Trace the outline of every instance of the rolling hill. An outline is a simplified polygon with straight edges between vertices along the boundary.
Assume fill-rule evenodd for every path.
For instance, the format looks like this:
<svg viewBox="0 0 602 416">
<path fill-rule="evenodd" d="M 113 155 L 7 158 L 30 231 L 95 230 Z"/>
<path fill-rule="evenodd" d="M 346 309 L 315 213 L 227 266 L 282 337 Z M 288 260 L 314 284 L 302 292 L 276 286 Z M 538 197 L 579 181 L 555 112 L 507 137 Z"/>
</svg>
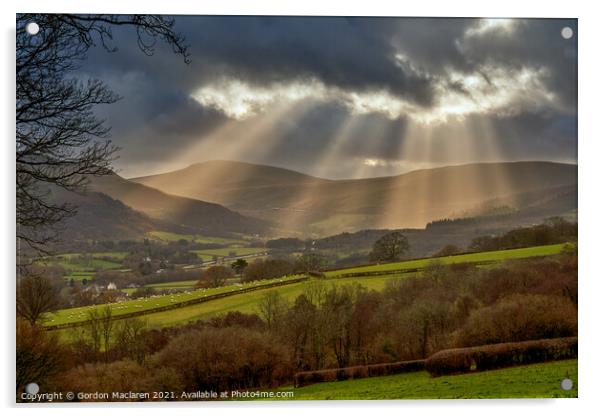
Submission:
<svg viewBox="0 0 602 416">
<path fill-rule="evenodd" d="M 266 223 L 257 219 L 249 218 L 215 203 L 211 203 L 184 197 L 174 196 L 141 184 L 129 181 L 115 174 L 114 174 L 105 176 L 93 178 L 90 185 L 91 190 L 105 194 L 122 202 L 133 209 L 142 213 L 153 219 L 183 227 L 193 229 L 197 232 L 212 234 L 221 234 L 231 232 L 250 234 L 264 232 L 267 227 Z"/>
<path fill-rule="evenodd" d="M 477 215 L 497 203 L 519 210 L 532 206 L 535 218 L 538 211 L 545 212 L 545 216 L 560 215 L 576 209 L 576 198 L 555 199 L 556 206 L 549 208 L 545 200 L 553 200 L 562 189 L 574 188 L 576 193 L 577 165 L 545 162 L 480 163 L 420 170 L 394 176 L 352 180 L 332 180 L 317 178 L 280 168 L 229 161 L 212 161 L 192 165 L 184 169 L 162 174 L 131 179 L 134 181 L 172 194 L 221 204 L 244 215 L 276 223 L 283 233 L 324 235 L 370 228 L 423 228 L 428 222 L 438 219 Z"/>
<path fill-rule="evenodd" d="M 123 240 L 139 238 L 149 231 L 155 230 L 170 229 L 166 225 L 150 218 L 146 215 L 133 209 L 122 202 L 100 192 L 75 193 L 58 188 L 52 188 L 52 197 L 54 201 L 76 207 L 77 211 L 75 215 L 66 219 L 61 225 L 61 240 L 66 241 L 89 240 Z"/>
</svg>

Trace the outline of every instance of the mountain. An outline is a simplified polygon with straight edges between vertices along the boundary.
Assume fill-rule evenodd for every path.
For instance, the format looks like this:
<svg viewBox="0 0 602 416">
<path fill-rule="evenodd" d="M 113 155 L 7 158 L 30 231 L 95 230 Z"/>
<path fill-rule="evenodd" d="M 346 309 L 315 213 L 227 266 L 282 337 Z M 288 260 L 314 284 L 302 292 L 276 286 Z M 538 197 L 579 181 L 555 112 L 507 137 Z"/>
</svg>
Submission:
<svg viewBox="0 0 602 416">
<path fill-rule="evenodd" d="M 78 208 L 75 215 L 68 218 L 62 223 L 60 228 L 62 241 L 89 240 L 123 240 L 139 238 L 149 231 L 158 230 L 169 230 L 166 226 L 133 209 L 122 202 L 112 198 L 103 193 L 97 192 L 76 193 L 54 187 L 51 192 L 54 202 L 65 203 Z"/>
<path fill-rule="evenodd" d="M 153 219 L 177 226 L 190 228 L 197 232 L 215 235 L 232 232 L 249 234 L 265 232 L 267 225 L 264 221 L 252 218 L 248 218 L 218 204 L 206 202 L 186 197 L 174 196 L 144 185 L 129 181 L 115 174 L 114 174 L 92 178 L 89 189 L 93 191 L 100 192 L 120 201 L 135 210 L 140 212 Z"/>
<path fill-rule="evenodd" d="M 370 228 L 421 228 L 431 221 L 443 218 L 456 218 L 488 209 L 496 201 L 515 209 L 526 207 L 525 196 L 531 194 L 537 202 L 537 195 L 548 197 L 563 187 L 577 187 L 577 165 L 548 162 L 526 162 L 480 163 L 420 170 L 394 176 L 352 180 L 327 180 L 280 168 L 229 161 L 212 161 L 193 165 L 184 169 L 162 174 L 137 178 L 130 180 L 173 194 L 218 203 L 243 214 L 276 223 L 282 234 L 290 233 L 324 235 Z M 573 205 L 566 205 L 552 211 L 576 209 L 576 199 Z"/>
</svg>

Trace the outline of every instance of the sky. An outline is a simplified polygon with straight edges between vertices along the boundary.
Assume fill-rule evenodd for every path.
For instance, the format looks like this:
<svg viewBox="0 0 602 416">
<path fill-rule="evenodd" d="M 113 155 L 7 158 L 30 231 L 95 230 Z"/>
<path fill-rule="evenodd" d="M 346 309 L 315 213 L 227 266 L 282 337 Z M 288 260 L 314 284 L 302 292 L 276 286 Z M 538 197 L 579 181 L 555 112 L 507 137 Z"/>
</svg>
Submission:
<svg viewBox="0 0 602 416">
<path fill-rule="evenodd" d="M 177 169 L 208 160 L 234 160 L 283 167 L 322 177 L 337 179 L 392 175 L 423 168 L 477 162 L 541 160 L 577 163 L 577 20 L 541 19 L 491 19 L 214 16 L 177 16 L 175 27 L 190 45 L 191 63 L 187 64 L 167 46 L 159 43 L 153 56 L 146 56 L 138 49 L 134 32 L 119 28 L 113 32 L 115 52 L 93 47 L 78 76 L 99 78 L 123 98 L 119 102 L 98 108 L 98 113 L 112 127 L 112 141 L 121 148 L 115 167 L 125 177 L 143 176 Z"/>
</svg>

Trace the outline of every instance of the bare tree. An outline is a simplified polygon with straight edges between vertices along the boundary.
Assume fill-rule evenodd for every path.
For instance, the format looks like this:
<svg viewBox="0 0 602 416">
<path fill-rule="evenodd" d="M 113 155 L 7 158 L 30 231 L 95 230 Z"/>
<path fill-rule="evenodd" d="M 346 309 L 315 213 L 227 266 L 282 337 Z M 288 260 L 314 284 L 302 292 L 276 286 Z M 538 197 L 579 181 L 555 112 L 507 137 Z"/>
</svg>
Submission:
<svg viewBox="0 0 602 416">
<path fill-rule="evenodd" d="M 408 251 L 410 247 L 407 239 L 404 235 L 397 231 L 385 235 L 379 239 L 374 243 L 373 248 L 369 255 L 371 261 L 379 262 L 384 261 L 396 261 L 400 259 L 402 254 Z"/>
<path fill-rule="evenodd" d="M 165 41 L 188 62 L 189 54 L 182 36 L 173 31 L 174 19 L 163 16 L 141 15 L 77 15 L 55 14 L 22 14 L 17 16 L 16 64 L 16 153 L 17 237 L 19 243 L 24 242 L 38 253 L 48 253 L 47 244 L 55 240 L 62 220 L 74 214 L 76 207 L 57 202 L 53 195 L 53 190 L 79 191 L 85 189 L 88 175 L 105 175 L 111 173 L 111 165 L 117 149 L 108 139 L 110 128 L 93 113 L 97 105 L 114 103 L 120 98 L 100 80 L 78 78 L 73 74 L 86 58 L 87 51 L 97 44 L 109 51 L 117 50 L 112 44 L 112 27 L 129 26 L 135 29 L 139 48 L 147 55 L 153 55 L 157 40 Z M 24 30 L 28 22 L 36 22 L 41 29 L 34 37 Z"/>
<path fill-rule="evenodd" d="M 41 276 L 34 275 L 24 277 L 20 279 L 17 285 L 17 293 L 16 300 L 17 314 L 25 319 L 33 326 L 40 321 L 45 313 L 55 309 L 59 306 L 59 301 L 58 294 L 49 279 Z"/>
</svg>

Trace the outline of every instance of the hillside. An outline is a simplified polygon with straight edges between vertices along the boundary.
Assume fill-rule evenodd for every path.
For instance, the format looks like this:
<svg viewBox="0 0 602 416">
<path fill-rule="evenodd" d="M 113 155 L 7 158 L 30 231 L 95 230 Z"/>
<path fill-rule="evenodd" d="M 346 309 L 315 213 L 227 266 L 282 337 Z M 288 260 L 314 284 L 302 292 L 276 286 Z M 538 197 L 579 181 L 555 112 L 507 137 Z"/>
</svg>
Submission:
<svg viewBox="0 0 602 416">
<path fill-rule="evenodd" d="M 52 192 L 52 198 L 61 203 L 66 203 L 77 208 L 77 214 L 68 218 L 61 226 L 61 241 L 76 240 L 123 240 L 139 238 L 149 231 L 155 230 L 170 229 L 164 224 L 150 218 L 146 215 L 131 208 L 120 201 L 112 198 L 105 194 L 98 192 L 76 193 L 54 188 Z"/>
<path fill-rule="evenodd" d="M 219 234 L 231 232 L 246 233 L 262 233 L 267 227 L 263 221 L 246 217 L 215 203 L 210 203 L 194 199 L 170 195 L 147 186 L 129 181 L 117 175 L 106 176 L 93 178 L 89 189 L 101 192 L 121 201 L 128 206 L 154 219 L 193 229 L 197 232 L 212 234 Z"/>
<path fill-rule="evenodd" d="M 575 165 L 546 162 L 481 163 L 420 170 L 396 176 L 351 180 L 326 180 L 279 168 L 226 161 L 213 161 L 193 165 L 174 172 L 132 179 L 136 182 L 173 194 L 218 203 L 243 214 L 277 223 L 284 234 L 307 234 L 324 235 L 370 228 L 422 228 L 429 222 L 437 219 L 476 215 L 497 203 L 517 209 L 540 205 L 532 210 L 535 217 L 539 217 L 538 212 L 564 188 L 576 187 L 577 169 Z M 571 196 L 560 204 L 544 210 L 545 216 L 560 215 L 576 209 L 576 200 Z"/>
</svg>

